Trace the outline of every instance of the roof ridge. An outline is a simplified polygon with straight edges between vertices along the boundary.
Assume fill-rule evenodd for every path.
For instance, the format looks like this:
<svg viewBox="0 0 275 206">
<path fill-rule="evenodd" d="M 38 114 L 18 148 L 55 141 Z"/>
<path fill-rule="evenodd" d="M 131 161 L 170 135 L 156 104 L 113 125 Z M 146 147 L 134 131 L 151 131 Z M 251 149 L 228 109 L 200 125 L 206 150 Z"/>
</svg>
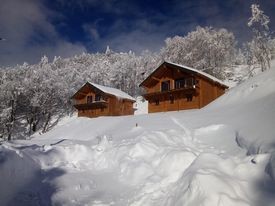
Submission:
<svg viewBox="0 0 275 206">
<path fill-rule="evenodd" d="M 166 63 L 171 64 L 176 66 L 184 68 L 194 72 L 196 72 L 216 82 L 227 87 L 229 87 L 228 85 L 221 80 L 217 78 L 212 75 L 200 70 L 184 65 L 175 63 L 168 61 L 163 61 L 164 62 L 161 64 Z"/>
<path fill-rule="evenodd" d="M 86 82 L 88 83 L 105 93 L 108 94 L 114 95 L 115 96 L 119 98 L 126 99 L 134 101 L 136 100 L 131 96 L 125 92 L 119 89 L 113 87 L 101 85 L 88 81 Z"/>
</svg>

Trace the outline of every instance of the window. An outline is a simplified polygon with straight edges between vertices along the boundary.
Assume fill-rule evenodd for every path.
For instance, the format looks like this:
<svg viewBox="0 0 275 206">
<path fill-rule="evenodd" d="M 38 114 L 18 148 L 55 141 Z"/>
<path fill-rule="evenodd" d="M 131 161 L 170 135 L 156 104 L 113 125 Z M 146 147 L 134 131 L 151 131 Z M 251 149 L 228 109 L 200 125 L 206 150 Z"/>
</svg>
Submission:
<svg viewBox="0 0 275 206">
<path fill-rule="evenodd" d="M 191 102 L 193 98 L 193 95 L 192 94 L 188 94 L 186 95 L 187 101 L 187 102 Z"/>
<path fill-rule="evenodd" d="M 172 95 L 169 96 L 170 102 L 170 104 L 174 104 L 174 96 Z"/>
<path fill-rule="evenodd" d="M 95 97 L 95 101 L 100 101 L 102 97 L 100 94 L 96 94 Z"/>
<path fill-rule="evenodd" d="M 175 82 L 175 89 L 178 89 L 186 87 L 185 86 L 185 79 L 183 78 L 179 79 L 176 79 Z"/>
<path fill-rule="evenodd" d="M 87 103 L 92 103 L 93 101 L 93 96 L 87 96 Z"/>
<path fill-rule="evenodd" d="M 161 91 L 169 91 L 170 89 L 170 80 L 166 81 L 163 81 L 161 84 Z"/>
<path fill-rule="evenodd" d="M 191 86 L 192 88 L 195 84 L 194 85 L 195 82 L 193 77 L 189 77 L 191 78 L 187 78 L 186 81 L 186 86 L 190 88 Z"/>
<path fill-rule="evenodd" d="M 159 99 L 156 99 L 155 101 L 155 105 L 159 105 L 160 101 L 159 103 Z"/>
</svg>

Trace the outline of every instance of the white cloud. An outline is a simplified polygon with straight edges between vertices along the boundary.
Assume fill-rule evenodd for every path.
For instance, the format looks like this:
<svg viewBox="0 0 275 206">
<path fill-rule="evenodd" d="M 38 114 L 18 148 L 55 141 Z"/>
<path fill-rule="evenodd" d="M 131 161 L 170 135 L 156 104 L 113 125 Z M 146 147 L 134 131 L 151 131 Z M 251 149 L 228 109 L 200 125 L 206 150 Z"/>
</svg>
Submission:
<svg viewBox="0 0 275 206">
<path fill-rule="evenodd" d="M 75 44 L 68 42 L 59 35 L 49 20 L 50 15 L 54 15 L 52 11 L 47 10 L 40 1 L 34 0 L 2 0 L 0 10 L 0 36 L 6 39 L 6 41 L 0 41 L 0 65 L 11 65 L 23 63 L 25 61 L 32 63 L 39 61 L 41 56 L 45 54 L 50 57 L 57 55 L 67 57 L 77 53 L 81 53 L 86 50 L 84 46 L 80 44 Z"/>
<path fill-rule="evenodd" d="M 139 53 L 145 50 L 157 51 L 164 46 L 164 40 L 173 34 L 170 33 L 174 32 L 181 33 L 192 30 L 191 28 L 196 25 L 191 24 L 187 27 L 183 27 L 179 26 L 181 21 L 177 19 L 167 18 L 165 24 L 154 23 L 151 19 L 145 18 L 141 18 L 134 21 L 128 22 L 123 19 L 116 20 L 112 25 L 113 26 L 108 27 L 107 32 L 103 35 L 98 35 L 96 39 L 91 37 L 89 46 L 96 49 L 100 48 L 104 50 L 108 44 L 112 50 L 118 51 L 122 51 L 126 52 L 130 50 Z M 95 28 L 94 24 L 89 25 L 85 24 L 83 27 L 87 35 L 91 36 L 91 29 Z M 152 18 L 159 18 L 163 19 L 163 16 L 155 16 Z M 96 28 L 100 28 L 100 23 L 96 24 Z M 98 32 L 98 30 L 95 31 Z"/>
<path fill-rule="evenodd" d="M 95 40 L 96 40 L 96 41 L 100 39 L 100 35 L 96 27 L 97 27 L 96 23 L 92 24 L 84 24 L 82 27 L 85 32 L 88 39 L 92 41 Z"/>
</svg>

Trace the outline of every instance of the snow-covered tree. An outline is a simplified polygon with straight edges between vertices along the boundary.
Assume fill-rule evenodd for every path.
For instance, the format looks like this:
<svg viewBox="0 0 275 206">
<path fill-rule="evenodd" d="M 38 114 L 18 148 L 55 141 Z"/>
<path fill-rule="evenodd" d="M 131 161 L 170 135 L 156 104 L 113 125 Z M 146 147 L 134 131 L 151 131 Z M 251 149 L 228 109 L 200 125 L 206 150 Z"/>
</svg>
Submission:
<svg viewBox="0 0 275 206">
<path fill-rule="evenodd" d="M 196 68 L 202 70 L 220 78 L 222 78 L 224 74 L 222 69 L 231 65 L 234 60 L 235 48 L 236 43 L 233 33 L 229 32 L 225 29 L 216 29 L 209 27 L 201 28 L 203 27 L 197 27 L 196 30 L 189 33 L 184 37 L 176 36 L 165 40 L 166 45 L 164 49 L 163 47 L 162 54 L 163 58 L 173 62 L 182 64 Z"/>
<path fill-rule="evenodd" d="M 252 16 L 249 18 L 248 25 L 252 30 L 253 34 L 253 38 L 252 41 L 247 44 L 250 54 L 249 52 L 249 56 L 250 60 L 254 63 L 258 63 L 261 67 L 261 70 L 264 71 L 270 67 L 271 53 L 272 49 L 271 44 L 271 39 L 270 35 L 269 26 L 270 20 L 268 16 L 263 13 L 265 12 L 261 10 L 259 5 L 255 4 L 252 4 L 251 7 Z"/>
<path fill-rule="evenodd" d="M 271 59 L 275 59 L 275 39 L 274 38 L 270 41 L 271 49 Z"/>
<path fill-rule="evenodd" d="M 235 61 L 234 59 L 234 64 L 238 65 L 242 65 L 246 63 L 246 56 L 244 52 L 240 47 L 237 51 L 236 49 L 235 58 L 234 56 Z"/>
<path fill-rule="evenodd" d="M 16 69 L 12 69 L 5 71 L 1 73 L 0 95 L 0 103 L 1 101 L 0 108 L 0 136 L 9 140 L 11 140 L 14 129 L 17 111 L 19 109 L 18 106 L 20 98 L 20 94 L 22 90 L 20 83 L 23 76 L 18 75 L 16 75 L 21 73 L 20 67 Z"/>
<path fill-rule="evenodd" d="M 16 138 L 19 136 L 25 137 L 38 131 L 45 132 L 49 129 L 57 122 L 59 118 L 74 111 L 70 97 L 87 81 L 89 81 L 108 86 L 111 86 L 122 90 L 134 96 L 139 95 L 140 93 L 139 83 L 144 79 L 146 75 L 152 71 L 159 62 L 158 54 L 154 54 L 150 52 L 145 52 L 141 55 L 135 55 L 133 52 L 123 53 L 114 52 L 109 48 L 106 53 L 83 54 L 69 58 L 64 59 L 56 56 L 51 63 L 45 55 L 38 64 L 31 65 L 25 64 L 9 68 L 0 69 L 0 137 L 6 138 L 11 137 Z"/>
</svg>

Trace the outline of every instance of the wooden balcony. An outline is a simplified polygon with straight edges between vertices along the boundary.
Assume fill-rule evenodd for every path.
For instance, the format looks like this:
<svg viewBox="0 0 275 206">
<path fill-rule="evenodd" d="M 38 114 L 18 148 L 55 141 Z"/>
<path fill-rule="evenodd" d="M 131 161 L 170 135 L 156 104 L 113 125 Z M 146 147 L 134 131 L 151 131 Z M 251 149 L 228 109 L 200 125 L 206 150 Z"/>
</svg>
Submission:
<svg viewBox="0 0 275 206">
<path fill-rule="evenodd" d="M 175 89 L 164 91 L 153 92 L 144 94 L 143 95 L 144 98 L 148 98 L 164 96 L 168 95 L 179 94 L 190 94 L 194 95 L 198 92 L 196 92 L 196 88 L 192 87 L 185 87 L 183 88 Z"/>
<path fill-rule="evenodd" d="M 74 107 L 79 110 L 92 109 L 98 109 L 105 108 L 109 105 L 108 104 L 107 102 L 102 100 L 103 101 L 95 101 L 83 104 L 74 104 Z"/>
</svg>

